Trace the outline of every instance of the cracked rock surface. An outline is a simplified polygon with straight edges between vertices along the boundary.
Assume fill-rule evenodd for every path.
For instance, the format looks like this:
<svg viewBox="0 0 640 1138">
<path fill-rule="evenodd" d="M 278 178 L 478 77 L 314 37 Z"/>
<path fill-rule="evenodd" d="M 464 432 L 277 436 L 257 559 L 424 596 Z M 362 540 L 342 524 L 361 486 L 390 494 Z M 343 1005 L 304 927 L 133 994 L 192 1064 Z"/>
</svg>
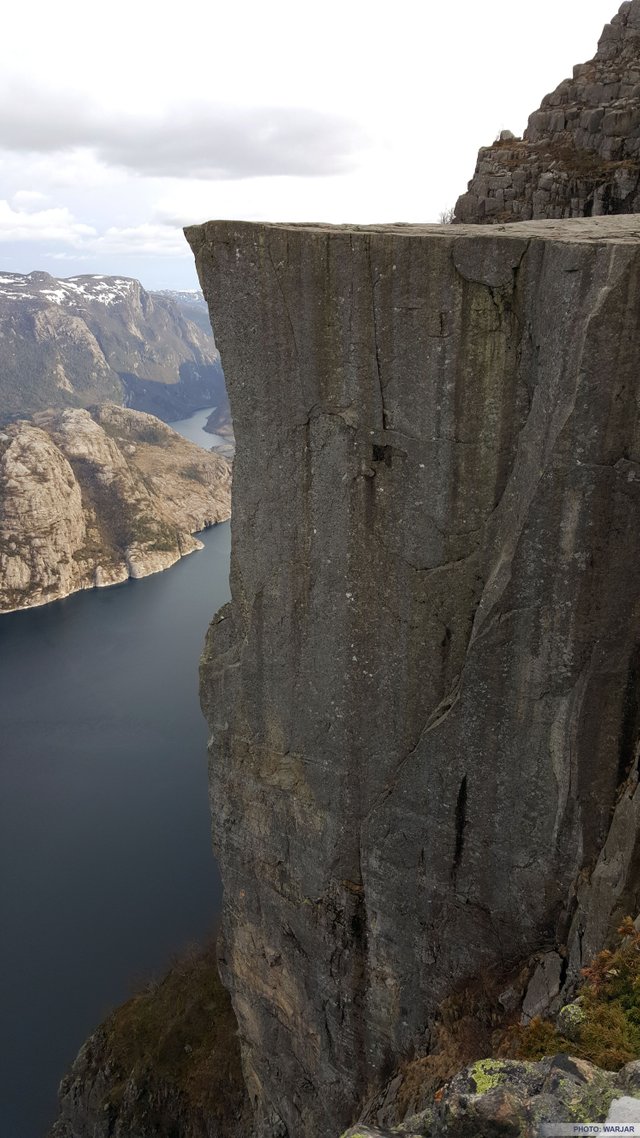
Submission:
<svg viewBox="0 0 640 1138">
<path fill-rule="evenodd" d="M 215 843 L 224 882 L 224 972 L 239 1023 L 246 1080 L 262 1132 L 313 1137 L 344 1130 L 401 1057 L 427 1048 L 434 1009 L 459 985 L 483 971 L 500 976 L 534 953 L 559 955 L 558 983 L 578 970 L 588 946 L 605 936 L 619 915 L 638 908 L 636 753 L 640 614 L 640 439 L 639 400 L 640 218 L 603 218 L 494 227 L 330 227 L 215 222 L 187 230 L 226 369 L 236 440 L 231 602 L 211 623 L 202 671 L 202 698 L 212 732 L 211 790 Z"/>
</svg>

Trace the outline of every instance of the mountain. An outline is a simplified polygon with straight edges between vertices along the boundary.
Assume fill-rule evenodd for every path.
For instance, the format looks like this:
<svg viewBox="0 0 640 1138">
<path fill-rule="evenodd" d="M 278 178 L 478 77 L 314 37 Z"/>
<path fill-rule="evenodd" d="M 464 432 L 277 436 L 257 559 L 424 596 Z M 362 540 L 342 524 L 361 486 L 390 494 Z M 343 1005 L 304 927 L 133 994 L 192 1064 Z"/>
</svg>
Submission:
<svg viewBox="0 0 640 1138">
<path fill-rule="evenodd" d="M 27 274 L 5 273 L 0 274 L 0 423 L 49 408 L 84 407 L 103 402 L 113 402 L 152 413 L 167 421 L 184 417 L 213 403 L 228 422 L 229 414 L 220 361 L 202 300 L 187 301 L 167 295 L 147 292 L 138 281 L 127 277 L 91 275 L 57 279 L 42 271 Z"/>
<path fill-rule="evenodd" d="M 210 788 L 214 842 L 225 887 L 219 965 L 238 1023 L 243 1072 L 259 1138 L 312 1138 L 413 1136 L 532 1135 L 540 1122 L 627 1122 L 639 1115 L 638 935 L 625 913 L 638 914 L 640 897 L 640 217 L 600 216 L 636 208 L 640 72 L 640 0 L 628 0 L 604 33 L 596 59 L 545 101 L 522 144 L 510 136 L 481 156 L 476 178 L 457 220 L 526 221 L 492 226 L 327 226 L 212 222 L 186 230 L 225 359 L 237 437 L 230 603 L 212 618 L 201 665 L 201 700 L 210 728 Z M 101 1030 L 82 1052 L 60 1094 L 64 1138 L 81 1138 L 100 1109 L 99 1135 L 131 1132 L 149 1138 L 158 1130 L 134 1063 L 115 1073 Z M 488 1059 L 498 1033 L 509 1040 L 528 1029 L 538 1063 Z M 624 972 L 611 950 L 617 928 L 636 971 Z M 585 1060 L 586 1029 L 604 1058 L 601 1071 Z M 153 1037 L 169 1048 L 163 1019 Z M 216 1133 L 212 1119 L 192 1133 Z"/>
<path fill-rule="evenodd" d="M 103 586 L 157 572 L 202 546 L 191 534 L 230 517 L 230 469 L 225 459 L 192 444 L 154 417 L 109 403 L 90 409 L 49 410 L 35 414 L 32 421 L 17 420 L 0 429 L 0 613 L 41 604 L 93 586 Z"/>
<path fill-rule="evenodd" d="M 605 26 L 594 59 L 573 68 L 573 77 L 563 80 L 553 93 L 546 95 L 539 109 L 530 115 L 523 139 L 518 139 L 509 131 L 503 131 L 494 145 L 480 149 L 475 172 L 466 192 L 458 200 L 455 210 L 456 223 L 501 223 L 532 219 L 576 217 L 639 212 L 640 208 L 640 0 L 627 0 L 612 21 Z"/>
<path fill-rule="evenodd" d="M 211 326 L 207 304 L 201 290 L 159 290 L 152 295 L 167 298 L 175 303 L 180 309 L 185 317 L 195 323 L 207 334 L 211 334 Z"/>
</svg>

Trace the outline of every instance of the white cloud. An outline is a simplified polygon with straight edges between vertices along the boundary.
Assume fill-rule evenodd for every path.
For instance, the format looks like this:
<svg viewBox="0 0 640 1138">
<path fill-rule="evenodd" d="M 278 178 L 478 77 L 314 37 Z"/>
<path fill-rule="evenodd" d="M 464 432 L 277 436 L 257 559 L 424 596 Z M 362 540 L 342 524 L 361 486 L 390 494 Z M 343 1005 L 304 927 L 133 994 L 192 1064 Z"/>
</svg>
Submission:
<svg viewBox="0 0 640 1138">
<path fill-rule="evenodd" d="M 0 200 L 0 241 L 43 241 L 62 242 L 76 246 L 80 245 L 96 235 L 95 229 L 76 220 L 68 208 L 59 207 L 28 211 L 13 208 L 7 200 Z"/>
<path fill-rule="evenodd" d="M 134 110 L 116 114 L 90 97 L 79 100 L 74 92 L 51 91 L 32 83 L 12 81 L 0 91 L 0 147 L 8 151 L 45 154 L 89 149 L 100 163 L 152 177 L 233 179 L 275 175 L 320 176 L 354 168 L 357 154 L 367 142 L 364 130 L 348 117 L 332 111 L 291 106 L 229 106 L 200 101 L 179 100 L 165 113 L 143 114 Z"/>
<path fill-rule="evenodd" d="M 12 195 L 11 201 L 13 208 L 26 212 L 36 211 L 42 208 L 49 199 L 47 194 L 37 191 L 20 189 Z"/>
<path fill-rule="evenodd" d="M 62 251 L 56 252 L 43 252 L 43 258 L 59 261 L 70 261 L 74 263 L 81 262 L 86 262 L 92 259 L 90 254 L 83 254 L 76 251 L 72 252 Z"/>
<path fill-rule="evenodd" d="M 185 255 L 187 251 L 184 236 L 181 229 L 174 226 L 150 223 L 144 223 L 136 226 L 122 227 L 109 227 L 105 232 L 90 243 L 93 251 L 98 254 L 102 252 L 110 254 L 119 253 L 126 255 L 143 253 L 155 255 Z"/>
<path fill-rule="evenodd" d="M 186 255 L 187 251 L 182 231 L 179 227 L 158 223 L 147 222 L 131 226 L 109 226 L 102 232 L 77 220 L 67 207 L 58 207 L 43 209 L 15 209 L 5 200 L 0 200 L 0 242 L 31 241 L 49 242 L 68 246 L 69 250 L 59 249 L 49 250 L 43 255 L 56 260 L 74 260 L 116 254 L 128 256 L 142 253 L 154 255 Z M 25 199 L 27 205 L 34 207 L 36 194 Z"/>
<path fill-rule="evenodd" d="M 478 0 L 457 0 L 454 17 L 450 6 L 412 0 L 326 0 L 300 4 L 298 0 L 244 0 L 203 6 L 199 0 L 185 0 L 165 20 L 151 0 L 110 0 L 109 12 L 80 0 L 30 0 L 29 4 L 5 4 L 0 51 L 0 164 L 4 202 L 0 207 L 0 237 L 4 266 L 27 272 L 50 258 L 74 271 L 124 272 L 160 286 L 193 280 L 193 262 L 179 227 L 213 217 L 255 220 L 428 221 L 453 204 L 473 172 L 478 146 L 491 142 L 501 127 L 521 131 L 528 115 L 577 63 L 592 56 L 603 24 L 613 16 L 614 0 L 537 0 L 536 17 L 512 0 L 493 0 L 490 20 Z"/>
</svg>

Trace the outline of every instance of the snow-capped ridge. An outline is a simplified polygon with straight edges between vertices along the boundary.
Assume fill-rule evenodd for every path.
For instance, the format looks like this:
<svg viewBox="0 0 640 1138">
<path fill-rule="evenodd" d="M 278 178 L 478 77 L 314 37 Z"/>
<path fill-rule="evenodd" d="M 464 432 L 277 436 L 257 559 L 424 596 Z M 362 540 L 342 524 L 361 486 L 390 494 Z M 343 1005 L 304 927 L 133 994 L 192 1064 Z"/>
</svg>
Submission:
<svg viewBox="0 0 640 1138">
<path fill-rule="evenodd" d="M 0 298 L 27 300 L 41 299 L 57 305 L 68 303 L 92 301 L 108 306 L 128 298 L 142 285 L 133 278 L 95 274 L 80 275 L 67 278 L 56 278 L 46 272 L 37 270 L 28 274 L 8 273 L 0 273 Z"/>
</svg>

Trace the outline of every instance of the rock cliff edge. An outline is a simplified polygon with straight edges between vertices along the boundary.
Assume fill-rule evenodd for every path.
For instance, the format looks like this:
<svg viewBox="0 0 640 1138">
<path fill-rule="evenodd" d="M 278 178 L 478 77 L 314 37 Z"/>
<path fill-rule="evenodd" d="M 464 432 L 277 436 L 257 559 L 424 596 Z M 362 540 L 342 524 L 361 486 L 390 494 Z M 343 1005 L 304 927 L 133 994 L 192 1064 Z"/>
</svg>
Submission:
<svg viewBox="0 0 640 1138">
<path fill-rule="evenodd" d="M 539 963 L 523 996 L 532 1015 L 574 977 L 623 912 L 637 911 L 639 890 L 637 758 L 640 603 L 640 217 L 600 218 L 491 227 L 326 227 L 215 222 L 187 230 L 225 366 L 236 436 L 231 603 L 213 619 L 202 669 L 202 697 L 211 728 L 211 787 L 215 840 L 225 888 L 223 973 L 239 1023 L 245 1074 L 259 1125 L 292 1138 L 340 1133 L 401 1057 L 427 1050 L 434 1009 L 461 984 L 482 972 L 504 982 L 536 953 Z"/>
</svg>

